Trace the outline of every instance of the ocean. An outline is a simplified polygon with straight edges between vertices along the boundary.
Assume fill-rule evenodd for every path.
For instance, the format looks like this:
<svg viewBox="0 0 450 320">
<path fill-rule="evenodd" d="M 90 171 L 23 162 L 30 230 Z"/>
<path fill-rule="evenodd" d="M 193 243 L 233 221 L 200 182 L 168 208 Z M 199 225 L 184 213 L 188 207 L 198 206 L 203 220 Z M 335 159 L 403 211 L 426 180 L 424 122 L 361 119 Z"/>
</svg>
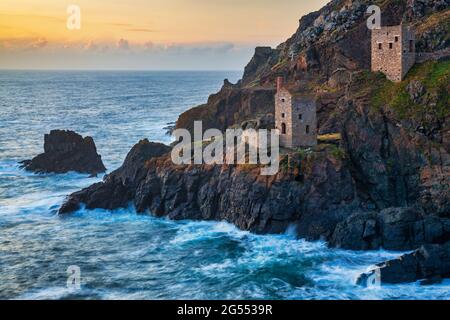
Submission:
<svg viewBox="0 0 450 320">
<path fill-rule="evenodd" d="M 133 207 L 114 211 L 96 210 L 82 210 L 69 216 L 57 216 L 57 210 L 67 195 L 102 179 L 74 173 L 37 175 L 21 170 L 17 161 L 29 159 L 43 151 L 43 135 L 53 129 L 71 129 L 85 136 L 92 136 L 109 172 L 120 166 L 131 147 L 142 138 L 167 143 L 172 141 L 163 128 L 175 121 L 181 112 L 206 101 L 208 95 L 217 91 L 226 77 L 234 82 L 242 75 L 238 72 L 150 72 L 0 71 L 0 299 L 450 299 L 450 282 L 425 287 L 415 284 L 362 288 L 355 285 L 356 276 L 372 265 L 402 254 L 397 252 L 354 252 L 328 248 L 325 243 L 299 240 L 289 231 L 282 235 L 256 235 L 242 231 L 225 222 L 172 221 L 136 213 Z M 76 265 L 80 270 L 81 287 L 78 291 L 67 287 L 67 268 Z"/>
</svg>

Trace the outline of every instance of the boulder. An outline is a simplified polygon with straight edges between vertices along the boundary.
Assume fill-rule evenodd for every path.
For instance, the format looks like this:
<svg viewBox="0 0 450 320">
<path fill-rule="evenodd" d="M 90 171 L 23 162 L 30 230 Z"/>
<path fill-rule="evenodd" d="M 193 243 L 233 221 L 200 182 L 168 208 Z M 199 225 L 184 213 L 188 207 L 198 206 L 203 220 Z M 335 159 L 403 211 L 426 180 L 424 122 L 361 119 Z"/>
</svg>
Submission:
<svg viewBox="0 0 450 320">
<path fill-rule="evenodd" d="M 107 171 L 97 150 L 94 141 L 92 137 L 83 137 L 75 132 L 71 131 L 58 130 L 54 130 L 44 136 L 44 153 L 37 156 L 31 160 L 26 160 L 20 163 L 26 170 L 38 173 L 65 173 L 72 171 L 94 175 Z"/>
<path fill-rule="evenodd" d="M 450 277 L 450 242 L 440 245 L 426 245 L 412 253 L 404 255 L 397 259 L 392 260 L 379 264 L 372 270 L 359 276 L 357 280 L 357 284 L 363 286 L 370 285 L 375 278 L 375 283 L 384 284 L 394 284 L 415 282 L 421 280 L 422 285 L 438 283 L 444 278 Z"/>
</svg>

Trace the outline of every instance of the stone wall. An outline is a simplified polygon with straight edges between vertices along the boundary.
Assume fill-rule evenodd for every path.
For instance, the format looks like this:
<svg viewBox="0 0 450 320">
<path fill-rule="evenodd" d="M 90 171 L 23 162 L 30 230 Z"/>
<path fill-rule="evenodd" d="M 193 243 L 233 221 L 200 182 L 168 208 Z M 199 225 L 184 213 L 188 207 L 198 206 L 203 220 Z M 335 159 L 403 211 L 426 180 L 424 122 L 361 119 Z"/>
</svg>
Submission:
<svg viewBox="0 0 450 320">
<path fill-rule="evenodd" d="M 280 146 L 288 148 L 303 147 L 313 146 L 317 144 L 317 126 L 316 103 L 314 96 L 292 96 L 288 90 L 281 88 L 275 96 L 275 122 L 276 128 L 280 130 Z M 287 131 L 283 132 L 283 124 L 285 125 Z"/>
<path fill-rule="evenodd" d="M 297 96 L 294 98 L 292 116 L 293 121 L 292 130 L 293 132 L 292 143 L 294 147 L 307 147 L 317 145 L 317 119 L 316 104 L 315 97 L 311 96 Z"/>
<path fill-rule="evenodd" d="M 372 72 L 380 71 L 384 73 L 389 80 L 396 82 L 401 81 L 413 65 L 414 65 L 416 56 L 415 49 L 415 42 L 414 31 L 411 27 L 403 25 L 384 27 L 372 31 L 371 45 L 372 67 Z"/>
<path fill-rule="evenodd" d="M 414 30 L 411 27 L 403 25 L 402 28 L 402 35 L 403 33 L 402 40 L 403 49 L 402 56 L 402 80 L 415 63 L 416 61 L 416 56 L 415 43 L 416 43 Z"/>
<path fill-rule="evenodd" d="M 444 49 L 433 52 L 425 52 L 417 53 L 416 60 L 417 63 L 422 63 L 431 60 L 435 60 L 435 61 L 446 58 L 450 57 L 450 47 Z"/>
<path fill-rule="evenodd" d="M 275 94 L 275 128 L 280 131 L 280 146 L 290 148 L 292 148 L 292 138 L 293 134 L 292 129 L 292 97 L 288 90 L 282 88 Z M 286 127 L 286 132 L 284 133 L 282 129 L 284 123 Z"/>
<path fill-rule="evenodd" d="M 371 48 L 372 46 L 372 72 L 380 71 L 385 74 L 388 79 L 392 81 L 402 81 L 402 30 L 401 26 L 393 26 L 391 27 L 384 27 L 380 29 L 376 29 L 372 31 Z"/>
</svg>

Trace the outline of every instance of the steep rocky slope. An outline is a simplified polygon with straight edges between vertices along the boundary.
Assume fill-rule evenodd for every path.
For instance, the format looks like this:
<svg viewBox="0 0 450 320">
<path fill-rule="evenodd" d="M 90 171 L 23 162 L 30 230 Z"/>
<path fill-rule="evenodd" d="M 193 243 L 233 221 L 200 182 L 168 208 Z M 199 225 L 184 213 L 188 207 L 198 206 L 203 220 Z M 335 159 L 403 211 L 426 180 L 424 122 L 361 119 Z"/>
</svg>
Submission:
<svg viewBox="0 0 450 320">
<path fill-rule="evenodd" d="M 204 121 L 204 129 L 213 128 L 223 128 L 239 124 L 250 119 L 257 118 L 262 114 L 273 113 L 274 108 L 273 95 L 260 93 L 264 90 L 274 89 L 276 76 L 282 75 L 288 83 L 306 85 L 319 96 L 339 92 L 347 85 L 352 72 L 370 68 L 370 31 L 365 24 L 369 15 L 365 13 L 369 5 L 376 4 L 382 8 L 382 25 L 395 25 L 403 22 L 413 24 L 417 30 L 417 50 L 423 52 L 431 52 L 449 48 L 450 0 L 379 0 L 375 1 L 363 0 L 334 0 L 320 10 L 302 17 L 299 22 L 299 27 L 292 37 L 274 49 L 267 47 L 256 48 L 254 56 L 246 67 L 242 79 L 234 86 L 227 81 L 219 92 L 211 96 L 206 104 L 187 111 L 180 116 L 177 122 L 177 128 L 193 128 L 193 121 L 200 120 Z M 333 112 L 319 114 L 320 123 L 333 122 Z M 249 113 L 249 101 L 257 102 L 259 106 L 256 112 Z M 319 128 L 326 133 L 326 129 Z M 327 96 L 326 101 L 330 102 Z"/>
<path fill-rule="evenodd" d="M 71 195 L 61 209 L 61 213 L 72 212 L 84 204 L 89 208 L 119 208 L 133 202 L 138 211 L 178 219 L 226 220 L 243 229 L 261 233 L 276 233 L 285 231 L 289 226 L 295 226 L 299 237 L 315 240 L 324 238 L 331 246 L 359 250 L 384 248 L 395 250 L 413 250 L 422 245 L 443 245 L 450 240 L 450 189 L 449 96 L 450 64 L 448 60 L 430 61 L 415 66 L 402 83 L 390 83 L 382 74 L 369 73 L 370 33 L 366 26 L 366 7 L 374 2 L 341 0 L 331 2 L 321 10 L 302 17 L 298 31 L 277 49 L 259 48 L 245 70 L 243 79 L 234 85 L 226 81 L 220 92 L 211 96 L 206 104 L 185 112 L 178 120 L 177 127 L 192 129 L 194 120 L 202 120 L 204 129 L 213 128 L 224 129 L 233 126 L 273 127 L 273 99 L 275 78 L 281 74 L 291 85 L 304 86 L 318 96 L 318 124 L 320 133 L 340 133 L 341 139 L 338 144 L 321 143 L 310 150 L 292 150 L 282 155 L 280 173 L 270 177 L 260 176 L 258 166 L 177 166 L 172 163 L 166 147 L 153 145 L 147 141 L 141 142 L 133 148 L 121 169 L 106 177 L 105 181 Z M 449 0 L 384 0 L 375 2 L 383 9 L 383 25 L 410 21 L 418 27 L 418 49 L 430 52 L 448 49 Z"/>
<path fill-rule="evenodd" d="M 317 239 L 325 234 L 330 235 L 336 222 L 342 219 L 341 215 L 352 207 L 355 197 L 352 178 L 348 169 L 343 165 L 343 161 L 333 147 L 302 156 L 293 154 L 282 159 L 280 172 L 273 176 L 260 176 L 260 167 L 247 165 L 234 166 L 194 165 L 173 165 L 169 154 L 161 155 L 161 151 L 167 152 L 166 148 L 151 143 L 147 141 L 141 141 L 132 150 L 121 168 L 106 177 L 105 181 L 71 195 L 59 212 L 66 213 L 78 209 L 81 203 L 90 208 L 101 208 L 112 209 L 126 206 L 132 201 L 140 213 L 149 211 L 158 216 L 167 216 L 172 219 L 225 220 L 235 224 L 243 229 L 259 233 L 275 233 L 284 232 L 288 226 L 304 219 L 311 219 L 317 212 L 322 214 L 321 222 L 315 222 L 320 230 L 310 226 L 300 232 L 305 236 Z M 155 150 L 150 154 L 143 155 L 144 150 Z M 144 165 L 141 159 L 147 159 Z"/>
</svg>

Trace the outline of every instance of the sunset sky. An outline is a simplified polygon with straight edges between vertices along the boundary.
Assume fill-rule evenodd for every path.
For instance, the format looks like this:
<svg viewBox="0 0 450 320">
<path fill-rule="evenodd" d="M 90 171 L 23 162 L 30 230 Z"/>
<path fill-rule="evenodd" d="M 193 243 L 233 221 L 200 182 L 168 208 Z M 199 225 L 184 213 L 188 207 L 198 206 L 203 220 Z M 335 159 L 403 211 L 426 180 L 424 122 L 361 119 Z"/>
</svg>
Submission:
<svg viewBox="0 0 450 320">
<path fill-rule="evenodd" d="M 297 27 L 299 18 L 303 15 L 321 7 L 329 0 L 125 0 L 0 0 L 0 68 L 17 69 L 202 69 L 210 70 L 229 69 L 241 69 L 248 61 L 257 45 L 275 46 L 293 34 Z M 70 4 L 78 5 L 81 10 L 81 30 L 69 30 L 66 26 L 68 15 L 66 11 Z"/>
</svg>

